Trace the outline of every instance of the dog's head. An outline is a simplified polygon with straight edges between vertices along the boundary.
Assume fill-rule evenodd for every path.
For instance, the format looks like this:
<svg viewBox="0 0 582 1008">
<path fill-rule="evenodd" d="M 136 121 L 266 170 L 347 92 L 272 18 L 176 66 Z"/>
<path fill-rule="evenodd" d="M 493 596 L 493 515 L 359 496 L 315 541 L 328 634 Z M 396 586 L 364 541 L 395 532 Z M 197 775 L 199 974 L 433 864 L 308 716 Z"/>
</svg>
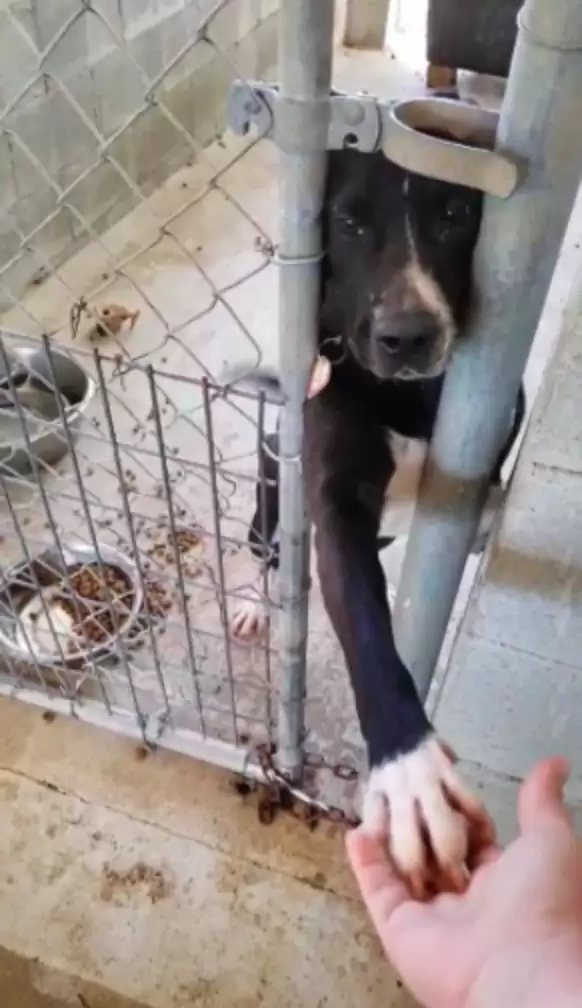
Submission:
<svg viewBox="0 0 582 1008">
<path fill-rule="evenodd" d="M 327 251 L 325 264 L 322 321 L 326 331 L 342 335 L 355 360 L 379 379 L 415 379 L 435 376 L 445 370 L 456 335 L 465 320 L 471 293 L 472 258 L 481 222 L 482 200 L 481 192 L 408 173 L 387 160 L 382 153 L 366 154 L 344 149 L 330 154 L 324 231 Z"/>
</svg>

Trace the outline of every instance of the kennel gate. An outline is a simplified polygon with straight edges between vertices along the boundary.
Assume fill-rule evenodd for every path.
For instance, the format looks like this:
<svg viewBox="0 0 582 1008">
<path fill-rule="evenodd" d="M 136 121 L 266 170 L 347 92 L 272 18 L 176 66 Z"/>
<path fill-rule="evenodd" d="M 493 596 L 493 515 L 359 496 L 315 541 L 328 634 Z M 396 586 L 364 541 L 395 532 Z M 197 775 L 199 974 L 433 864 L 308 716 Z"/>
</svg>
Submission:
<svg viewBox="0 0 582 1008">
<path fill-rule="evenodd" d="M 264 222 L 263 193 L 244 193 L 245 163 L 265 181 L 273 165 L 260 154 L 261 132 L 241 138 L 224 133 L 229 80 L 238 79 L 267 119 L 271 108 L 247 81 L 271 63 L 278 4 L 272 0 L 154 0 L 138 9 L 130 0 L 63 0 L 51 9 L 32 0 L 2 10 L 0 40 L 20 57 L 3 82 L 2 134 L 12 183 L 4 213 L 4 252 L 0 275 L 3 322 L 0 350 L 0 482 L 2 487 L 0 620 L 1 692 L 133 736 L 145 746 L 163 745 L 238 771 L 261 772 L 253 751 L 278 749 L 281 766 L 299 775 L 303 757 L 308 532 L 300 478 L 301 404 L 315 336 L 319 209 L 312 182 L 324 180 L 325 137 L 302 159 L 291 155 L 284 178 L 279 242 Z M 271 409 L 265 398 L 219 384 L 223 366 L 242 359 L 252 368 L 261 362 L 263 349 L 246 320 L 243 287 L 261 283 L 275 263 L 282 268 L 281 319 L 305 338 L 282 349 L 282 368 L 289 404 L 282 419 L 281 634 L 276 655 L 265 572 L 238 570 L 255 495 L 257 450 Z M 329 95 L 334 5 L 328 0 L 318 5 L 286 3 L 280 13 L 281 86 L 313 98 L 311 109 Z M 236 644 L 228 630 L 232 607 L 250 596 L 266 608 L 266 638 L 252 647 Z M 289 208 L 303 196 L 309 202 L 309 227 L 291 225 Z M 201 107 L 212 87 L 220 90 L 221 114 Z M 213 214 L 229 247 L 217 249 Z M 158 30 L 161 56 L 154 60 L 150 36 Z M 58 124 L 56 144 L 46 142 L 50 124 Z M 165 159 L 151 158 L 154 141 Z"/>
</svg>

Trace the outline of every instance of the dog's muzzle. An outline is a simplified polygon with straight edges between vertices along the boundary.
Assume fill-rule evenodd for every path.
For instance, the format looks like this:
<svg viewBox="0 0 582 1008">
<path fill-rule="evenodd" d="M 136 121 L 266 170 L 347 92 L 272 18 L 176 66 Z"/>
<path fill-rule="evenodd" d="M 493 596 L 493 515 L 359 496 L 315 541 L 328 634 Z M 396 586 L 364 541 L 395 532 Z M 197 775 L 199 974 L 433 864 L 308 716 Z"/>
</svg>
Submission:
<svg viewBox="0 0 582 1008">
<path fill-rule="evenodd" d="M 446 364 L 446 342 L 440 321 L 430 312 L 422 310 L 397 313 L 387 312 L 379 305 L 374 308 L 370 321 L 368 350 L 369 354 L 369 367 L 380 377 L 395 377 L 407 379 L 427 377 L 443 369 Z"/>
<path fill-rule="evenodd" d="M 387 315 L 380 306 L 374 310 L 371 323 L 371 339 L 381 352 L 393 358 L 401 358 L 431 353 L 441 339 L 441 331 L 437 320 L 428 312 L 423 311 L 403 313 L 399 316 Z"/>
</svg>

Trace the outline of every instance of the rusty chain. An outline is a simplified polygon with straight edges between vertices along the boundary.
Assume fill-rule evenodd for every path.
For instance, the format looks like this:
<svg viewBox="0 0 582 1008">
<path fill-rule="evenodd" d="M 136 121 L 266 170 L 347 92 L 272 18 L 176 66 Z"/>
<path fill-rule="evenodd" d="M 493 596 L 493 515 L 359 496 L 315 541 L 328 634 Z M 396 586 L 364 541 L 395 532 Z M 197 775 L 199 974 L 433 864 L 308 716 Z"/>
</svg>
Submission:
<svg viewBox="0 0 582 1008">
<path fill-rule="evenodd" d="M 322 819 L 332 823 L 351 828 L 358 826 L 360 821 L 357 817 L 350 815 L 341 808 L 325 802 L 290 781 L 278 768 L 274 759 L 274 747 L 267 744 L 262 744 L 255 747 L 249 754 L 249 758 L 254 755 L 264 778 L 261 782 L 251 781 L 246 777 L 238 777 L 235 783 L 235 790 L 243 797 L 252 792 L 257 794 L 257 810 L 259 821 L 264 825 L 271 825 L 279 811 L 284 811 L 314 830 Z M 338 779 L 346 781 L 355 781 L 359 774 L 355 768 L 343 763 L 329 764 L 320 756 L 307 755 L 306 765 L 310 770 L 327 769 Z"/>
</svg>

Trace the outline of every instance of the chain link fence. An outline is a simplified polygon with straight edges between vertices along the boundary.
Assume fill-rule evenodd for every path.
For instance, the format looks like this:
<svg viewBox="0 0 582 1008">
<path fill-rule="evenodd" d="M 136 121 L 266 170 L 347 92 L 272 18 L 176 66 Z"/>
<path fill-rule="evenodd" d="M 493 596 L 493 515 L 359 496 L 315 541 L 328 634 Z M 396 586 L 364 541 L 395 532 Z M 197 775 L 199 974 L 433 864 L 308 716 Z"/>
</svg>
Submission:
<svg viewBox="0 0 582 1008">
<path fill-rule="evenodd" d="M 0 47 L 16 54 L 2 78 L 4 159 L 11 182 L 0 217 L 0 300 L 4 309 L 0 350 L 0 563 L 0 647 L 3 691 L 81 717 L 238 768 L 250 744 L 272 743 L 276 686 L 267 580 L 243 548 L 256 495 L 257 449 L 272 408 L 260 398 L 224 390 L 218 383 L 223 366 L 239 359 L 255 364 L 276 347 L 274 267 L 274 149 L 255 140 L 223 135 L 231 80 L 267 70 L 275 61 L 276 4 L 250 0 L 141 3 L 76 0 L 52 5 L 4 3 L 1 10 Z M 232 640 L 228 624 L 238 602 L 257 598 L 267 611 L 267 633 L 261 642 L 245 646 Z"/>
</svg>

